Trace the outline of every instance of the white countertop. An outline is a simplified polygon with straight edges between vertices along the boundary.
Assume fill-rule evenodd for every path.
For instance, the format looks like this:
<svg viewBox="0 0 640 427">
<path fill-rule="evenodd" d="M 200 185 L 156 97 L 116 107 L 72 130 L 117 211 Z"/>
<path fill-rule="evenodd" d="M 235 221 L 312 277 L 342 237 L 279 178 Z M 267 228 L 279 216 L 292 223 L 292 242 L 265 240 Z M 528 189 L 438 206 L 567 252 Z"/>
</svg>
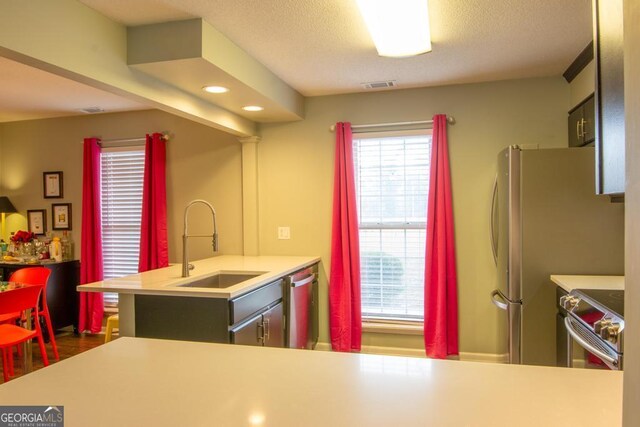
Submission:
<svg viewBox="0 0 640 427">
<path fill-rule="evenodd" d="M 132 338 L 120 338 L 112 342 L 1 385 L 0 401 L 4 405 L 63 405 L 66 426 L 135 426 L 146 425 L 169 426 L 354 426 L 576 426 L 593 425 L 620 426 L 622 416 L 622 372 L 510 365 L 388 356 L 367 355 Z"/>
<path fill-rule="evenodd" d="M 580 275 L 551 275 L 550 277 L 552 281 L 565 290 L 569 292 L 575 289 L 591 289 L 614 290 L 624 290 L 625 286 L 625 276 L 602 276 Z"/>
<path fill-rule="evenodd" d="M 188 278 L 181 277 L 181 264 L 172 265 L 168 267 L 149 271 L 120 278 L 101 281 L 78 286 L 78 291 L 109 292 L 134 294 L 187 296 L 223 298 L 234 298 L 268 283 L 278 278 L 320 261 L 320 257 L 282 256 L 258 256 L 252 257 L 246 256 L 224 255 L 191 262 L 195 267 Z M 180 287 L 178 285 L 197 280 L 221 271 L 228 272 L 263 272 L 259 276 L 226 288 L 202 288 Z"/>
</svg>

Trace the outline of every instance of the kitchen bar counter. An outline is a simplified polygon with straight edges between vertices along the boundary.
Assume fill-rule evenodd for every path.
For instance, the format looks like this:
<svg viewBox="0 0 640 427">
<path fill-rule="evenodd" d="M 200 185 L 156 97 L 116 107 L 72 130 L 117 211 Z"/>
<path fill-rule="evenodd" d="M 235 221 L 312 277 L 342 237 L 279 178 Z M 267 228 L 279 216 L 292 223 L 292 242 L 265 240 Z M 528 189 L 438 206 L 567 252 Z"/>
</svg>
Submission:
<svg viewBox="0 0 640 427">
<path fill-rule="evenodd" d="M 119 339 L 0 386 L 0 401 L 4 405 L 64 405 L 66 426 L 137 426 L 141 425 L 238 426 L 547 426 L 621 425 L 622 403 L 622 372 L 482 363 L 389 356 L 367 355 L 130 338 Z"/>
<path fill-rule="evenodd" d="M 591 289 L 614 290 L 624 290 L 625 284 L 624 276 L 600 276 L 578 275 L 551 275 L 550 277 L 553 282 L 568 292 L 572 291 L 574 289 Z"/>
<path fill-rule="evenodd" d="M 176 264 L 168 267 L 115 279 L 111 279 L 78 286 L 78 291 L 103 292 L 112 292 L 122 294 L 135 294 L 181 296 L 217 298 L 234 298 L 257 288 L 283 276 L 321 261 L 319 257 L 281 256 L 245 256 L 225 255 L 191 262 L 195 267 L 188 278 L 181 277 L 181 264 Z M 220 272 L 263 272 L 259 276 L 225 288 L 208 288 L 180 287 L 180 285 Z"/>
</svg>

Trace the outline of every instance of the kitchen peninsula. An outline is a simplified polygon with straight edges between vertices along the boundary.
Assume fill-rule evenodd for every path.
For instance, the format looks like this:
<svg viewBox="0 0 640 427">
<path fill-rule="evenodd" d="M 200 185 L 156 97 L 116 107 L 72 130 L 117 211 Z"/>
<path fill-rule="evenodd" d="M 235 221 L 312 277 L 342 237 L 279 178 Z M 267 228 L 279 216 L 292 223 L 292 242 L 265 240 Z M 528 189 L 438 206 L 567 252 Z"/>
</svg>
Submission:
<svg viewBox="0 0 640 427">
<path fill-rule="evenodd" d="M 293 350 L 134 338 L 122 338 L 0 386 L 0 400 L 5 405 L 63 405 L 66 425 L 121 426 L 155 425 L 160 426 L 191 425 L 248 426 L 506 426 L 621 426 L 622 372 L 483 363 L 388 356 Z M 581 394 L 580 390 L 599 391 Z M 114 410 L 105 410 L 106 403 Z"/>
<path fill-rule="evenodd" d="M 120 335 L 124 336 L 189 340 L 193 341 L 250 344 L 242 339 L 256 339 L 254 328 L 259 328 L 259 345 L 283 346 L 282 335 L 283 316 L 286 312 L 287 295 L 283 291 L 284 278 L 288 275 L 313 266 L 311 275 L 317 280 L 317 269 L 318 257 L 254 256 L 219 256 L 192 262 L 194 268 L 190 277 L 182 277 L 180 264 L 129 276 L 77 286 L 79 292 L 114 292 L 119 294 Z"/>
</svg>

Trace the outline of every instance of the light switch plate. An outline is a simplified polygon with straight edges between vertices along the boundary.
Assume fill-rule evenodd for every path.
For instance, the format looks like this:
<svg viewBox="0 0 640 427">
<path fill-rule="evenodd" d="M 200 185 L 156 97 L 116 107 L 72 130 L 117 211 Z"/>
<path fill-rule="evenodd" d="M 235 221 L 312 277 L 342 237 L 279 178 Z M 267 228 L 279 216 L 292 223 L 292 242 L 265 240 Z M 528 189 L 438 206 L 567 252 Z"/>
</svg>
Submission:
<svg viewBox="0 0 640 427">
<path fill-rule="evenodd" d="M 286 226 L 288 227 L 278 227 L 278 239 L 281 240 L 289 240 L 290 238 L 290 227 Z"/>
</svg>

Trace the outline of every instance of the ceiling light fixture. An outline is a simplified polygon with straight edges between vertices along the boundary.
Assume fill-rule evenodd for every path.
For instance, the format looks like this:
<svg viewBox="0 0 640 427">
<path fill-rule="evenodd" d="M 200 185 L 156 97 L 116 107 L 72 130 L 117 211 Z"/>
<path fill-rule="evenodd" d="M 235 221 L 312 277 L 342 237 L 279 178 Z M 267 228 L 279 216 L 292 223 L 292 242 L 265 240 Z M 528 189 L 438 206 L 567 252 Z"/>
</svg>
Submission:
<svg viewBox="0 0 640 427">
<path fill-rule="evenodd" d="M 427 0 L 403 0 L 399 1 L 357 0 L 360 10 L 379 55 L 389 57 L 405 57 L 417 55 L 431 51 L 430 29 Z"/>
<path fill-rule="evenodd" d="M 264 110 L 264 108 L 259 106 L 253 105 L 248 105 L 250 106 L 246 106 L 242 107 L 243 110 L 252 112 L 256 112 Z"/>
<path fill-rule="evenodd" d="M 229 89 L 225 87 L 219 86 L 204 86 L 202 89 L 207 92 L 217 94 L 225 93 L 229 91 Z"/>
</svg>

